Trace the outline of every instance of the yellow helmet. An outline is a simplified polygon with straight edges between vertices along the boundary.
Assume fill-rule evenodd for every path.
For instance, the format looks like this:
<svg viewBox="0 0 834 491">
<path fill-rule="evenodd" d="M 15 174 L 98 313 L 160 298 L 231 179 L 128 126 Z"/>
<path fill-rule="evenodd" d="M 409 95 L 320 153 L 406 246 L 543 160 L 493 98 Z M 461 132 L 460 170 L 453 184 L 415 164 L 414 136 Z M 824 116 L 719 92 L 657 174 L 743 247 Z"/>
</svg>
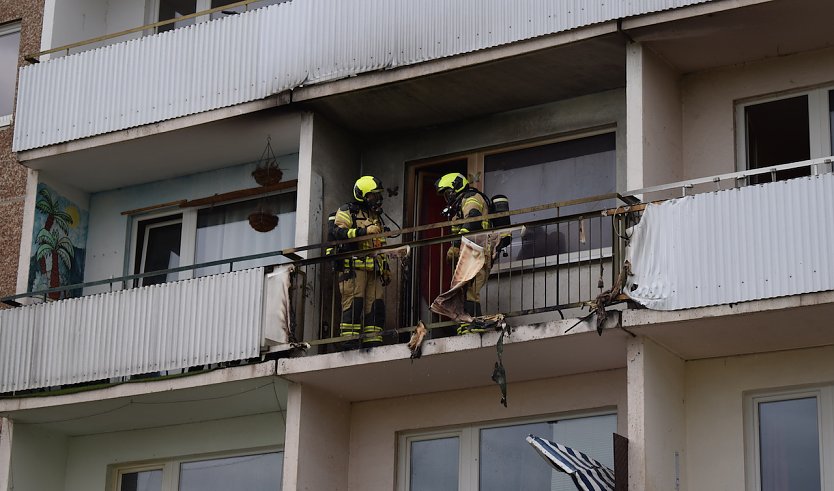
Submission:
<svg viewBox="0 0 834 491">
<path fill-rule="evenodd" d="M 467 187 L 469 183 L 465 176 L 459 173 L 448 173 L 436 181 L 435 185 L 437 193 L 443 193 L 447 190 L 451 190 L 455 193 L 459 193 Z"/>
<path fill-rule="evenodd" d="M 384 190 L 381 181 L 372 176 L 361 176 L 355 183 L 353 191 L 355 201 L 364 202 L 368 193 L 380 193 Z"/>
</svg>

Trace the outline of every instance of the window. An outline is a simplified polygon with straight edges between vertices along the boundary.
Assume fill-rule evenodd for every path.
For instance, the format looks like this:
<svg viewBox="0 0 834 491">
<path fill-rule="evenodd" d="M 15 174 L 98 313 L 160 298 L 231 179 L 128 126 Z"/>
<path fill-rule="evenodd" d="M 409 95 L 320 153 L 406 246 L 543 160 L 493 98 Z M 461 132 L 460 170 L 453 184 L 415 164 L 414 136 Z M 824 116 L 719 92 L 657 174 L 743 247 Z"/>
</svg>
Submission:
<svg viewBox="0 0 834 491">
<path fill-rule="evenodd" d="M 445 172 L 460 172 L 476 180 L 474 184 L 490 197 L 500 193 L 507 196 L 512 210 L 612 193 L 616 192 L 616 134 L 609 131 L 600 134 L 480 152 L 413 165 L 409 201 L 413 204 L 408 212 L 409 225 L 422 225 L 441 221 L 442 199 L 435 197 L 430 185 Z M 605 233 L 592 236 L 589 244 L 584 230 L 580 233 L 578 222 L 570 226 L 530 227 L 524 237 L 516 236 L 510 248 L 511 256 L 507 261 L 609 246 L 611 241 L 610 226 L 605 229 Z M 612 200 L 565 207 L 560 211 L 562 215 L 584 212 L 615 204 Z M 545 210 L 513 217 L 511 222 L 516 223 L 556 217 L 556 210 Z"/>
<path fill-rule="evenodd" d="M 739 170 L 764 168 L 776 165 L 802 161 L 831 155 L 832 129 L 832 119 L 834 115 L 834 103 L 831 89 L 824 88 L 782 97 L 742 104 L 737 109 L 737 126 L 742 129 L 737 136 Z M 776 177 L 781 180 L 808 175 L 808 169 L 797 169 L 779 172 Z M 771 181 L 770 175 L 762 175 L 753 180 L 754 183 Z"/>
<path fill-rule="evenodd" d="M 196 13 L 198 9 L 198 0 L 157 0 L 158 4 L 156 11 L 157 15 L 157 21 L 161 21 L 179 18 L 191 14 Z M 186 20 L 164 25 L 157 28 L 157 32 L 164 32 L 189 25 L 194 24 L 196 18 L 191 18 Z"/>
<path fill-rule="evenodd" d="M 176 459 L 143 466 L 121 466 L 116 468 L 115 491 L 221 491 L 236 489 L 257 491 L 264 490 L 281 490 L 282 480 L 283 452 L 270 452 L 212 458 L 190 459 Z"/>
<path fill-rule="evenodd" d="M 195 263 L 202 263 L 226 258 L 250 255 L 294 246 L 294 233 L 296 192 L 270 196 L 257 200 L 251 200 L 201 209 L 197 213 Z M 279 217 L 279 226 L 268 232 L 254 232 L 248 221 L 248 215 L 259 208 L 268 209 Z M 234 265 L 234 270 L 250 268 L 273 263 L 280 258 L 276 257 L 238 263 Z M 221 265 L 197 270 L 198 276 L 221 272 Z"/>
<path fill-rule="evenodd" d="M 514 150 L 488 154 L 484 158 L 484 190 L 487 195 L 505 194 L 509 199 L 512 209 L 521 209 L 554 202 L 585 198 L 616 192 L 616 170 L 615 137 L 613 133 L 599 135 Z M 509 250 L 511 256 L 505 260 L 510 261 L 597 248 L 611 245 L 610 224 L 604 227 L 604 233 L 600 234 L 593 230 L 586 234 L 580 233 L 578 221 L 566 225 L 530 227 L 524 236 L 516 236 Z M 615 206 L 614 200 L 565 207 L 560 211 L 562 215 L 586 212 L 606 206 Z M 556 217 L 556 210 L 545 210 L 512 217 L 514 223 L 524 222 Z"/>
<path fill-rule="evenodd" d="M 465 175 L 489 197 L 499 194 L 507 195 L 511 210 L 607 194 L 616 192 L 616 134 L 611 128 L 567 138 L 558 138 L 508 147 L 488 149 L 412 163 L 408 172 L 406 226 L 420 226 L 444 221 L 441 211 L 446 205 L 444 199 L 435 193 L 434 182 L 445 173 L 459 172 Z M 554 270 L 583 261 L 600 261 L 610 256 L 612 236 L 611 218 L 597 215 L 589 218 L 526 227 L 523 233 L 514 231 L 512 242 L 498 258 L 492 270 L 493 295 L 486 286 L 487 310 L 510 312 L 513 308 L 532 309 L 542 305 L 514 303 L 512 289 L 500 288 L 498 274 L 512 273 L 531 267 L 547 274 L 547 268 Z M 446 259 L 447 243 L 420 247 L 414 258 L 413 296 L 405 301 L 414 305 L 415 318 L 436 322 L 441 318 L 430 311 L 429 307 L 438 294 L 447 289 L 452 275 L 451 265 Z M 518 225 L 527 222 L 583 213 L 615 206 L 614 199 L 575 205 L 512 216 L 511 223 Z M 414 234 L 415 241 L 441 235 L 436 229 Z M 539 301 L 553 297 L 560 287 L 549 288 L 552 297 L 547 297 L 548 288 L 540 288 Z M 578 277 L 565 274 L 566 285 Z M 559 286 L 561 279 L 552 273 L 551 278 Z M 515 275 L 517 287 L 523 277 Z"/>
<path fill-rule="evenodd" d="M 597 415 L 513 424 L 469 426 L 453 431 L 404 435 L 400 437 L 400 469 L 398 480 L 398 491 L 451 490 L 467 490 L 494 491 L 511 489 L 523 491 L 530 490 L 573 491 L 575 486 L 567 475 L 555 470 L 537 454 L 525 439 L 530 433 L 567 445 L 591 456 L 613 469 L 613 435 L 616 431 L 616 414 L 602 414 Z"/>
<path fill-rule="evenodd" d="M 180 213 L 145 217 L 136 220 L 133 235 L 134 239 L 133 274 L 165 270 L 185 265 L 202 263 L 268 252 L 288 248 L 294 246 L 296 191 L 290 191 L 254 199 L 198 208 L 190 208 Z M 202 276 L 278 263 L 282 261 L 281 257 L 276 256 L 253 260 L 213 266 L 196 269 L 196 276 Z M 258 232 L 250 226 L 248 215 L 257 211 L 266 211 L 277 216 L 279 225 L 267 232 Z M 146 277 L 135 283 L 140 286 L 145 286 L 192 277 L 191 271 Z"/>
<path fill-rule="evenodd" d="M 834 423 L 834 414 L 832 410 L 832 399 L 834 388 L 829 386 L 814 390 L 787 392 L 749 397 L 747 401 L 749 405 L 747 435 L 748 456 L 747 470 L 749 491 L 776 491 L 798 489 L 806 491 L 829 489 L 831 476 L 826 477 L 822 469 L 830 468 L 833 462 L 831 438 L 829 434 Z"/>
<path fill-rule="evenodd" d="M 168 216 L 140 222 L 137 235 L 140 245 L 137 249 L 136 267 L 134 274 L 177 268 L 180 264 L 181 241 L 182 235 L 182 215 Z M 175 280 L 177 276 L 175 272 L 165 275 L 152 276 L 141 278 L 137 284 L 147 286 Z"/>
<path fill-rule="evenodd" d="M 0 26 L 0 126 L 6 126 L 11 124 L 14 106 L 15 90 L 19 55 L 20 33 L 20 24 L 14 23 Z"/>
<path fill-rule="evenodd" d="M 155 0 L 151 7 L 156 16 L 155 21 L 175 19 L 201 11 L 212 9 L 236 3 L 234 0 Z M 210 15 L 210 19 L 215 19 L 275 4 L 285 2 L 290 0 L 262 0 L 253 2 L 247 5 L 217 12 Z M 157 32 L 163 32 L 193 24 L 197 21 L 209 20 L 204 16 L 200 16 L 158 27 Z"/>
<path fill-rule="evenodd" d="M 428 439 L 414 439 L 409 444 L 410 463 L 409 461 L 409 490 L 414 491 L 453 491 L 458 489 L 459 471 L 460 436 L 454 435 L 445 437 L 436 437 Z"/>
<path fill-rule="evenodd" d="M 246 11 L 286 2 L 290 0 L 263 0 L 254 2 L 247 5 L 225 10 L 211 14 L 212 19 L 223 17 L 227 15 L 232 15 Z M 211 8 L 214 8 L 233 3 L 229 0 L 211 0 Z"/>
</svg>

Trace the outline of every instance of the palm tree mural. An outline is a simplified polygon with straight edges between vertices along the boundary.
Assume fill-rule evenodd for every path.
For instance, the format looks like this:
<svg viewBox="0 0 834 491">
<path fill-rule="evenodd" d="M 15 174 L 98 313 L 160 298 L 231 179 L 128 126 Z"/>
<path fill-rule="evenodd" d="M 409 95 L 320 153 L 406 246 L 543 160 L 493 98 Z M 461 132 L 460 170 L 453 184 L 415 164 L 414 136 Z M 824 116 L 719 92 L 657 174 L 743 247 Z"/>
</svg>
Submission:
<svg viewBox="0 0 834 491">
<path fill-rule="evenodd" d="M 66 236 L 59 236 L 58 231 L 49 231 L 45 227 L 39 231 L 35 241 L 39 244 L 36 253 L 37 262 L 45 264 L 47 256 L 51 257 L 51 269 L 49 283 L 49 289 L 60 286 L 59 262 L 63 263 L 67 269 L 71 268 L 72 262 L 74 255 L 74 247 L 71 240 Z M 57 299 L 61 297 L 61 292 L 50 292 L 49 297 L 53 299 Z"/>
<path fill-rule="evenodd" d="M 44 227 L 39 233 L 36 239 L 36 244 L 43 244 L 40 239 L 43 231 L 52 233 L 52 228 L 55 224 L 66 235 L 70 226 L 73 224 L 73 217 L 62 208 L 57 197 L 54 197 L 46 187 L 42 187 L 39 191 L 36 203 L 36 209 L 42 213 L 45 217 Z M 47 270 L 46 265 L 46 258 L 38 253 L 38 263 L 40 268 L 41 274 L 46 274 Z M 70 242 L 70 251 L 72 252 L 72 245 Z M 50 280 L 50 286 L 52 284 L 52 280 Z"/>
</svg>

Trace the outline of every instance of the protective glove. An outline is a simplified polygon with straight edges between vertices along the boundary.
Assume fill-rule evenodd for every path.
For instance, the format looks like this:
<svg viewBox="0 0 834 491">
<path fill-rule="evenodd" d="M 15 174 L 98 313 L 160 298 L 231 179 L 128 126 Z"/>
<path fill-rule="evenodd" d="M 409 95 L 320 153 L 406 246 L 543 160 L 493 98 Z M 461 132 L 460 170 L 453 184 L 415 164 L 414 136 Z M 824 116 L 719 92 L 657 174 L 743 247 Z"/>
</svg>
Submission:
<svg viewBox="0 0 834 491">
<path fill-rule="evenodd" d="M 380 226 L 375 224 L 370 224 L 372 225 L 367 226 L 365 230 L 366 230 L 366 235 L 371 235 L 376 234 L 381 232 L 382 230 Z"/>
<path fill-rule="evenodd" d="M 391 274 L 390 270 L 386 268 L 382 270 L 379 277 L 381 285 L 384 287 L 388 286 L 391 282 Z"/>
<path fill-rule="evenodd" d="M 447 251 L 446 258 L 447 262 L 454 264 L 456 262 L 460 252 L 459 248 L 456 246 L 451 246 Z"/>
</svg>

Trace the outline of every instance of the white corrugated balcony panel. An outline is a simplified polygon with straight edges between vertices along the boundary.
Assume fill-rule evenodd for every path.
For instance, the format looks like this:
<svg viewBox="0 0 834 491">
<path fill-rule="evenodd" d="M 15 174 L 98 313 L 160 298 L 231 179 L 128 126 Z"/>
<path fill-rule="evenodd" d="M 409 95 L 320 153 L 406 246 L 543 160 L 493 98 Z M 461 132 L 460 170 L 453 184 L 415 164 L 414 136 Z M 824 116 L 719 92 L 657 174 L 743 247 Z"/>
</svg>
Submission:
<svg viewBox="0 0 834 491">
<path fill-rule="evenodd" d="M 257 357 L 260 351 L 264 272 L 262 267 L 240 271 L 35 305 L 0 311 L 0 393 L 119 377 Z"/>
</svg>

